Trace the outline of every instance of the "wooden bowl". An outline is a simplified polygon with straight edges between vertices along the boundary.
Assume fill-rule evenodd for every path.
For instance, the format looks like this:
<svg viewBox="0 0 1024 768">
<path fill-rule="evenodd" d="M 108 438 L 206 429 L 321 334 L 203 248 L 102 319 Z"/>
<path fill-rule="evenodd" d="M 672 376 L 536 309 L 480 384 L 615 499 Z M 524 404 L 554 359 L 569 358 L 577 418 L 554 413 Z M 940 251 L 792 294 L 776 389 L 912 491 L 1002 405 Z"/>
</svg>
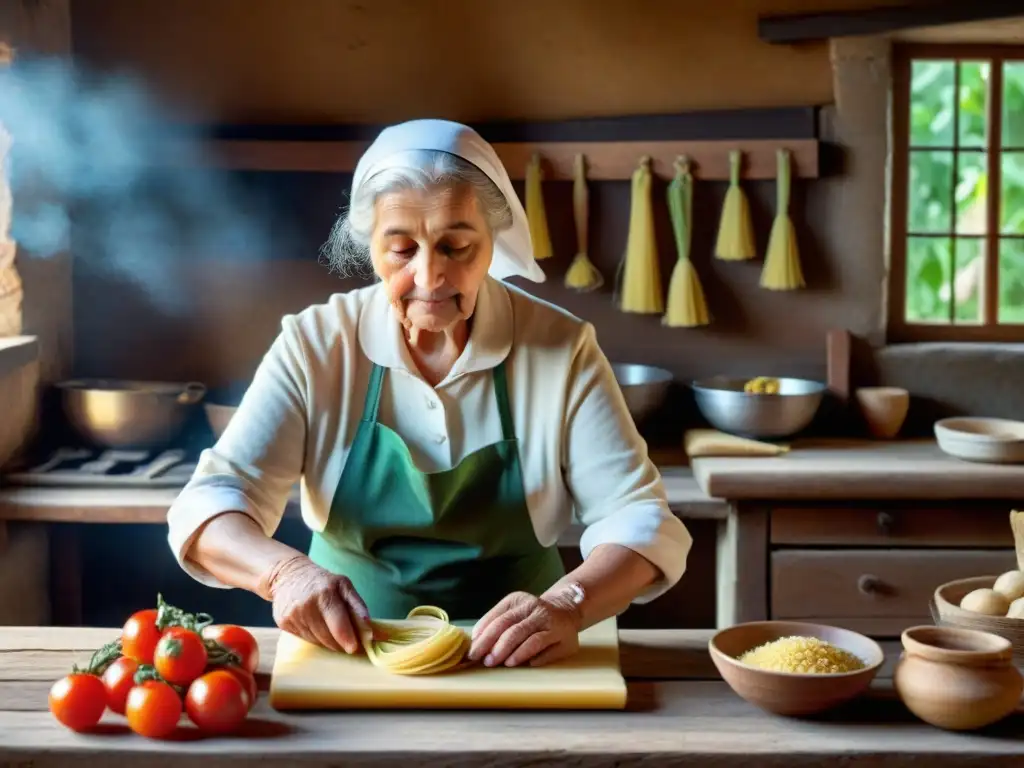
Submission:
<svg viewBox="0 0 1024 768">
<path fill-rule="evenodd" d="M 879 644 L 864 635 L 844 629 L 811 623 L 780 621 L 762 621 L 740 624 L 718 631 L 709 642 L 709 651 L 716 668 L 730 687 L 742 698 L 766 711 L 785 716 L 808 716 L 832 709 L 854 698 L 867 689 L 884 661 L 884 654 Z M 832 674 L 780 672 L 753 667 L 740 662 L 737 657 L 754 647 L 788 636 L 814 637 L 855 654 L 866 664 L 864 668 L 853 672 Z"/>
<path fill-rule="evenodd" d="M 933 619 L 937 625 L 958 627 L 986 632 L 1005 638 L 1012 644 L 1014 664 L 1024 667 L 1024 619 L 982 615 L 961 609 L 959 603 L 965 595 L 976 589 L 993 587 L 998 576 L 981 576 L 949 582 L 938 587 L 934 592 L 931 609 Z"/>
</svg>

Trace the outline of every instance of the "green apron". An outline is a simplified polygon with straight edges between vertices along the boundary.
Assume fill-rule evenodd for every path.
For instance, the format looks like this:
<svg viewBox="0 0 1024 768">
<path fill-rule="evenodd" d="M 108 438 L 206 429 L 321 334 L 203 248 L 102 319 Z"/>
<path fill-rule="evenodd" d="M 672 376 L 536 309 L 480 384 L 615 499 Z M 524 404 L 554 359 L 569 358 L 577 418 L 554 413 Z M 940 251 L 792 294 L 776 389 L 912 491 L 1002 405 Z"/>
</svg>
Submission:
<svg viewBox="0 0 1024 768">
<path fill-rule="evenodd" d="M 340 479 L 323 533 L 313 533 L 309 557 L 320 566 L 350 579 L 375 619 L 401 619 L 417 605 L 435 605 L 447 611 L 452 621 L 476 621 L 511 591 L 541 593 L 566 574 L 557 547 L 544 547 L 537 541 L 527 504 L 509 400 L 504 361 L 492 371 L 502 430 L 502 440 L 471 453 L 452 469 L 427 474 L 416 468 L 408 447 L 397 433 L 377 421 L 384 369 L 375 364 L 369 380 L 363 414 Z"/>
</svg>

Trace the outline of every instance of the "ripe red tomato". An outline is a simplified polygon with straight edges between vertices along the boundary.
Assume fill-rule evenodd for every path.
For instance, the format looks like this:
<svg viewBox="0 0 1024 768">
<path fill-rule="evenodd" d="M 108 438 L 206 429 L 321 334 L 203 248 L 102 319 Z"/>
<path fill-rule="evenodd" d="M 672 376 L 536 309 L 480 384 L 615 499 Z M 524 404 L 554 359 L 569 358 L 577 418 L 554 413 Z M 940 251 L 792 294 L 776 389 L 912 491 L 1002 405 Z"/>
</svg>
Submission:
<svg viewBox="0 0 1024 768">
<path fill-rule="evenodd" d="M 189 717 L 201 731 L 208 733 L 225 734 L 235 731 L 245 719 L 250 708 L 250 697 L 239 678 L 225 669 L 216 669 L 205 674 L 193 682 L 187 692 L 185 699 L 185 708 Z"/>
<path fill-rule="evenodd" d="M 181 686 L 187 686 L 202 674 L 206 667 L 208 658 L 206 647 L 200 635 L 193 631 L 182 627 L 172 627 L 165 632 L 157 644 L 153 659 L 153 664 L 160 676 L 168 682 Z"/>
<path fill-rule="evenodd" d="M 235 665 L 231 665 L 220 668 L 234 675 L 242 684 L 249 696 L 249 710 L 255 705 L 258 695 L 258 687 L 254 675 L 243 668 Z"/>
<path fill-rule="evenodd" d="M 102 680 L 96 675 L 81 673 L 73 673 L 57 681 L 51 688 L 48 699 L 50 711 L 60 723 L 74 731 L 83 731 L 93 728 L 100 720 L 107 706 L 106 690 Z"/>
<path fill-rule="evenodd" d="M 134 613 L 127 621 L 122 630 L 121 638 L 123 655 L 135 660 L 140 664 L 153 664 L 153 655 L 162 633 L 156 626 L 157 614 L 157 609 L 145 609 Z"/>
<path fill-rule="evenodd" d="M 168 684 L 161 681 L 149 680 L 141 684 L 134 686 L 129 692 L 126 700 L 125 713 L 130 729 L 141 736 L 154 739 L 165 738 L 175 731 L 182 714 L 182 702 L 177 692 Z"/>
<path fill-rule="evenodd" d="M 232 651 L 240 657 L 240 666 L 255 675 L 259 662 L 259 648 L 255 637 L 243 627 L 235 625 L 210 625 L 203 630 L 203 636 L 216 642 Z"/>
<path fill-rule="evenodd" d="M 135 660 L 122 656 L 109 665 L 102 676 L 102 680 L 106 690 L 107 705 L 113 712 L 124 715 L 127 695 L 135 684 L 134 677 L 139 665 Z"/>
</svg>

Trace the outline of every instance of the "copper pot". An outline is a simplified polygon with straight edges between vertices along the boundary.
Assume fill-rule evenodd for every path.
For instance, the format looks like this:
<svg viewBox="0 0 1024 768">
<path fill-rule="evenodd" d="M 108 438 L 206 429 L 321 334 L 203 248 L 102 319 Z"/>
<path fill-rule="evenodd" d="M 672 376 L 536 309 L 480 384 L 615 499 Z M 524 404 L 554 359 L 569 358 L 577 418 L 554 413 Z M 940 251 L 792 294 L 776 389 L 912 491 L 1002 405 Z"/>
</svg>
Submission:
<svg viewBox="0 0 1024 768">
<path fill-rule="evenodd" d="M 173 442 L 180 434 L 206 393 L 206 386 L 197 382 L 175 383 L 123 380 L 81 379 L 57 383 L 65 416 L 78 434 L 93 444 L 111 448 L 138 448 L 163 446 Z"/>
</svg>

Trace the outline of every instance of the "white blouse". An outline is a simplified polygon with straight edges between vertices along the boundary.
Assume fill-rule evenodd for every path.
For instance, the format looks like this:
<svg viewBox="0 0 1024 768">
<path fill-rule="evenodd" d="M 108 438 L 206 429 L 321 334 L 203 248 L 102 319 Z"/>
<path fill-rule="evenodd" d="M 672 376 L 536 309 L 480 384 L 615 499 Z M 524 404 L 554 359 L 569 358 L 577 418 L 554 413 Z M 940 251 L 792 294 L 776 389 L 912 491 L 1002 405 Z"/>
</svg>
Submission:
<svg viewBox="0 0 1024 768">
<path fill-rule="evenodd" d="M 183 557 L 201 525 L 228 510 L 247 513 L 270 537 L 279 525 L 292 487 L 299 479 L 302 518 L 311 530 L 322 531 L 361 416 L 372 364 L 385 367 L 378 420 L 402 436 L 421 472 L 449 470 L 468 454 L 502 438 L 491 369 L 507 358 L 509 394 L 530 513 L 538 542 L 551 547 L 576 517 L 586 528 L 579 543 L 584 558 L 601 543 L 616 543 L 640 553 L 661 570 L 663 577 L 635 601 L 647 603 L 674 585 L 684 572 L 692 538 L 683 523 L 669 511 L 662 480 L 632 420 L 609 363 L 598 346 L 592 326 L 557 307 L 489 277 L 481 287 L 468 344 L 447 377 L 435 389 L 421 377 L 411 359 L 382 284 L 334 295 L 325 303 L 284 318 L 281 331 L 261 363 L 230 424 L 215 446 L 202 452 L 195 473 L 168 512 L 169 544 L 182 567 L 199 582 L 216 587 L 228 587 Z"/>
</svg>

